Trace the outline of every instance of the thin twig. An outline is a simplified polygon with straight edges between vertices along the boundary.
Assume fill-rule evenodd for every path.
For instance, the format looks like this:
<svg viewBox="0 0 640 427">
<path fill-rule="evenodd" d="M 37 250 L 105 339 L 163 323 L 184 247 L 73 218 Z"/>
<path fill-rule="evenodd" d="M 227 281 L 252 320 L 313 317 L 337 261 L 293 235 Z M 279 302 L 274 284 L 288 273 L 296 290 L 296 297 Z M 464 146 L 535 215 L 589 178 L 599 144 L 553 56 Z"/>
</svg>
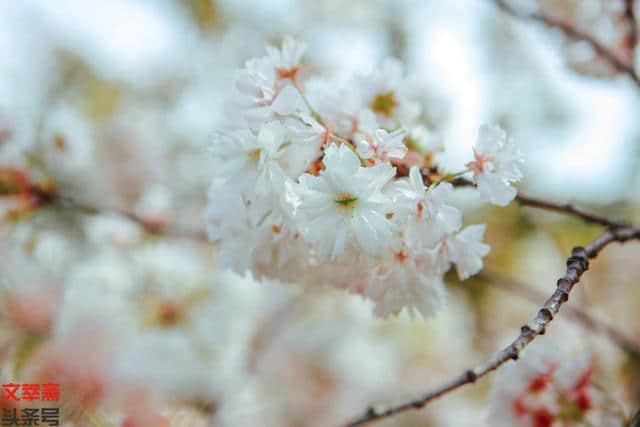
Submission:
<svg viewBox="0 0 640 427">
<path fill-rule="evenodd" d="M 595 50 L 598 55 L 606 60 L 616 70 L 627 75 L 633 80 L 636 85 L 640 86 L 640 78 L 634 68 L 630 58 L 622 58 L 591 35 L 578 29 L 569 23 L 540 13 L 532 13 L 524 15 L 518 13 L 509 6 L 502 0 L 493 0 L 496 5 L 502 10 L 512 16 L 523 19 L 527 19 L 540 22 L 550 27 L 557 28 L 573 39 L 585 41 Z"/>
<path fill-rule="evenodd" d="M 608 219 L 608 218 L 587 212 L 567 203 L 559 204 L 535 198 L 520 194 L 518 194 L 515 199 L 520 205 L 559 212 L 567 213 L 580 218 L 588 222 L 610 227 L 625 227 L 629 224 L 622 222 Z"/>
<path fill-rule="evenodd" d="M 563 213 L 569 214 L 582 219 L 587 222 L 613 228 L 620 228 L 629 227 L 628 223 L 621 221 L 612 220 L 605 217 L 587 212 L 568 203 L 556 203 L 524 195 L 519 193 L 515 199 L 520 205 L 530 207 L 543 209 Z M 465 187 L 474 185 L 470 180 L 463 178 L 458 178 L 452 181 L 453 186 Z"/>
<path fill-rule="evenodd" d="M 427 392 L 415 399 L 380 410 L 370 407 L 359 417 L 347 424 L 347 427 L 359 426 L 369 422 L 394 415 L 408 410 L 421 408 L 431 401 L 441 396 L 468 384 L 474 383 L 478 379 L 497 369 L 509 360 L 517 360 L 523 349 L 539 335 L 543 334 L 562 304 L 568 301 L 569 295 L 574 286 L 588 267 L 588 259 L 594 259 L 602 249 L 612 242 L 624 242 L 630 239 L 640 239 L 640 225 L 627 227 L 609 228 L 599 237 L 583 247 L 575 247 L 567 261 L 567 270 L 563 277 L 557 281 L 557 288 L 540 309 L 534 319 L 529 323 L 521 327 L 520 333 L 512 343 L 482 363 L 464 372 L 453 379 Z"/>
<path fill-rule="evenodd" d="M 567 306 L 564 312 L 574 320 L 587 329 L 601 334 L 607 338 L 613 343 L 630 356 L 640 358 L 640 343 L 628 337 L 623 333 L 615 328 L 602 322 L 595 318 L 588 312 L 579 308 L 571 306 Z M 543 300 L 545 297 L 544 293 L 534 289 L 530 286 L 520 282 L 512 278 L 493 272 L 489 272 L 485 271 L 479 274 L 475 277 L 485 281 L 490 285 L 526 299 L 534 303 Z"/>
</svg>

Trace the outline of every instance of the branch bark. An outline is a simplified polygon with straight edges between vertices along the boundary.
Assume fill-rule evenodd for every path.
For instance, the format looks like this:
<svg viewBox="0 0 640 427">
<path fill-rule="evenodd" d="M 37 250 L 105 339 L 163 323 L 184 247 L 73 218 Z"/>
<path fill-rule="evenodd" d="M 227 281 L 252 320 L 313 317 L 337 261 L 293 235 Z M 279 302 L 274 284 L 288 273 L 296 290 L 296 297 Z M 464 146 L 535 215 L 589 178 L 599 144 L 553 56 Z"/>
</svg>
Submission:
<svg viewBox="0 0 640 427">
<path fill-rule="evenodd" d="M 412 400 L 380 410 L 370 407 L 361 415 L 345 426 L 352 427 L 361 425 L 413 409 L 420 409 L 433 400 L 468 384 L 474 383 L 478 379 L 497 369 L 510 360 L 517 360 L 523 349 L 538 336 L 543 334 L 550 323 L 558 312 L 562 304 L 568 301 L 569 294 L 584 272 L 588 269 L 589 259 L 593 259 L 608 245 L 613 242 L 624 242 L 631 239 L 640 239 L 640 225 L 623 227 L 609 228 L 599 237 L 583 247 L 575 247 L 567 261 L 567 268 L 565 274 L 558 280 L 556 289 L 540 309 L 532 321 L 522 326 L 520 333 L 511 344 L 499 351 L 483 362 L 465 371 L 456 377 Z"/>
</svg>

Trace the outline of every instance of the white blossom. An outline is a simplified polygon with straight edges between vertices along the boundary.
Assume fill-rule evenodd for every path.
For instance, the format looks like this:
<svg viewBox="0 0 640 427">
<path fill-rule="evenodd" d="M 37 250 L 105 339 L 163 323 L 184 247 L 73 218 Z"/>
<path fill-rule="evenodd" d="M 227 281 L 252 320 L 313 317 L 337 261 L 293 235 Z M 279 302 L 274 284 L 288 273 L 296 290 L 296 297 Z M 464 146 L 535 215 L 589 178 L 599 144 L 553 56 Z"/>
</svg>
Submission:
<svg viewBox="0 0 640 427">
<path fill-rule="evenodd" d="M 290 84 L 301 67 L 300 60 L 306 46 L 290 38 L 286 38 L 283 42 L 281 49 L 267 46 L 268 56 L 247 60 L 244 69 L 237 72 L 234 81 L 234 96 L 232 101 L 228 106 L 230 119 L 236 121 L 243 118 L 248 126 L 254 127 L 262 121 L 272 118 L 273 114 L 287 115 L 292 114 L 299 110 L 305 111 L 306 107 L 297 89 Z"/>
<path fill-rule="evenodd" d="M 297 191 L 300 201 L 296 214 L 301 232 L 307 241 L 316 244 L 321 255 L 335 260 L 343 255 L 346 247 L 354 239 L 365 252 L 374 254 L 382 251 L 388 243 L 394 225 L 384 216 L 391 210 L 390 201 L 380 190 L 393 176 L 394 170 L 387 165 L 382 164 L 372 168 L 361 167 L 358 157 L 344 144 L 332 144 L 326 149 L 323 161 L 326 167 L 318 177 L 307 174 L 300 176 Z"/>
<path fill-rule="evenodd" d="M 272 65 L 279 74 L 279 77 L 292 77 L 297 72 L 301 65 L 301 59 L 306 49 L 306 44 L 297 41 L 290 37 L 286 37 L 283 41 L 280 49 L 272 46 L 267 46 L 266 49 Z"/>
<path fill-rule="evenodd" d="M 488 254 L 490 250 L 490 246 L 482 242 L 482 238 L 486 227 L 484 224 L 469 225 L 452 236 L 447 236 L 436 245 L 434 249 L 430 251 L 430 259 L 435 270 L 443 272 L 449 269 L 451 263 L 455 263 L 457 272 L 460 279 L 463 280 L 480 271 L 483 265 L 482 257 Z"/>
<path fill-rule="evenodd" d="M 300 73 L 305 46 L 287 37 L 280 48 L 267 47 L 268 56 L 247 61 L 235 82 L 234 104 L 239 108 L 238 118 L 227 123 L 229 130 L 218 132 L 213 145 L 214 162 L 205 218 L 209 238 L 218 242 L 218 264 L 255 277 L 315 286 L 328 284 L 360 294 L 376 303 L 375 313 L 383 317 L 406 310 L 428 316 L 442 306 L 444 296 L 442 276 L 454 263 L 461 280 L 479 272 L 490 247 L 482 242 L 485 225 L 473 225 L 462 229 L 462 213 L 453 203 L 455 190 L 433 156 L 444 147 L 417 119 L 422 107 L 412 99 L 413 86 L 405 77 L 402 63 L 389 59 L 372 73 L 339 83 L 316 76 L 309 81 Z M 488 127 L 483 129 L 476 150 L 476 161 L 469 164 L 481 194 L 497 179 L 506 189 L 520 174 L 504 135 Z M 403 174 L 408 168 L 408 177 L 398 176 L 397 166 Z"/>
<path fill-rule="evenodd" d="M 233 85 L 234 95 L 227 105 L 229 109 L 228 114 L 229 118 L 242 124 L 250 124 L 257 123 L 268 118 L 270 113 L 269 107 L 273 102 L 278 93 L 276 85 L 276 81 L 277 77 L 274 69 L 268 57 L 263 57 L 250 60 L 246 62 L 244 69 L 237 71 L 235 77 Z M 244 118 L 244 122 L 240 122 L 240 118 Z"/>
<path fill-rule="evenodd" d="M 264 194 L 277 189 L 282 190 L 285 177 L 284 173 L 278 162 L 285 142 L 285 132 L 280 122 L 269 122 L 261 126 L 257 135 L 248 130 L 240 130 L 216 135 L 211 149 L 216 161 L 216 176 L 228 186 L 244 191 L 254 190 L 259 194 Z"/>
<path fill-rule="evenodd" d="M 421 269 L 416 260 L 401 250 L 387 260 L 371 270 L 369 278 L 370 282 L 366 288 L 366 295 L 375 301 L 374 313 L 382 318 L 398 314 L 405 308 L 411 317 L 417 313 L 425 317 L 433 314 L 445 304 L 446 296 L 441 276 L 437 275 L 426 275 Z"/>
<path fill-rule="evenodd" d="M 405 136 L 405 132 L 402 128 L 390 133 L 383 129 L 377 129 L 375 133 L 373 141 L 361 140 L 358 144 L 358 152 L 360 156 L 366 159 L 370 159 L 374 158 L 378 161 L 385 161 L 389 159 L 401 159 L 407 154 L 408 150 L 403 141 Z"/>
<path fill-rule="evenodd" d="M 496 125 L 484 125 L 480 128 L 477 141 L 474 150 L 475 159 L 467 165 L 473 172 L 473 178 L 482 197 L 494 204 L 504 206 L 515 198 L 517 191 L 510 185 L 523 177 L 520 168 L 522 161 L 520 153 L 503 129 Z"/>
<path fill-rule="evenodd" d="M 460 229 L 462 213 L 455 207 L 450 204 L 454 189 L 450 183 L 441 183 L 429 189 L 424 185 L 422 176 L 418 168 L 414 166 L 410 169 L 409 180 L 401 181 L 396 191 L 404 197 L 396 200 L 396 209 L 406 209 L 409 213 L 405 235 L 405 242 L 410 250 L 419 251 L 426 249 L 432 249 L 443 237 Z"/>
<path fill-rule="evenodd" d="M 388 58 L 383 63 L 381 67 L 369 75 L 363 76 L 358 80 L 358 87 L 363 106 L 375 112 L 380 123 L 385 127 L 395 127 L 400 123 L 405 126 L 412 124 L 420 114 L 421 109 L 420 104 L 412 100 L 411 94 L 415 89 L 405 77 L 404 66 L 398 59 Z"/>
</svg>

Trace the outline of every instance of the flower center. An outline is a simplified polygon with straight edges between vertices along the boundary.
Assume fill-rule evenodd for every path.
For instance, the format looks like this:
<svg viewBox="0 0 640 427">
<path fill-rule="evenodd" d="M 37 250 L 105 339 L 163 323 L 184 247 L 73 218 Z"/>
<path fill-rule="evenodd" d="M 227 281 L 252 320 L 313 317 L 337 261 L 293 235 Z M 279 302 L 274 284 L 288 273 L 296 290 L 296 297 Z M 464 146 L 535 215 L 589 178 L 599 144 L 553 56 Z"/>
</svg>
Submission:
<svg viewBox="0 0 640 427">
<path fill-rule="evenodd" d="M 393 110 L 397 104 L 395 97 L 393 92 L 385 92 L 377 95 L 374 99 L 371 105 L 371 109 L 375 112 L 383 115 L 388 117 L 392 115 Z"/>
<path fill-rule="evenodd" d="M 394 254 L 395 259 L 400 263 L 404 263 L 408 258 L 408 255 L 403 251 L 401 251 Z"/>
<path fill-rule="evenodd" d="M 344 208 L 351 209 L 355 208 L 358 197 L 356 197 L 348 193 L 341 193 L 334 199 L 335 203 Z"/>
<path fill-rule="evenodd" d="M 293 80 L 296 76 L 296 75 L 301 68 L 300 66 L 295 66 L 289 69 L 279 69 L 281 68 L 276 69 L 277 74 L 279 79 L 289 79 Z"/>
<path fill-rule="evenodd" d="M 261 149 L 259 148 L 255 149 L 254 149 L 248 152 L 248 156 L 251 161 L 257 164 L 259 163 L 260 156 L 261 152 Z"/>
<path fill-rule="evenodd" d="M 467 167 L 477 174 L 481 174 L 487 170 L 491 166 L 492 158 L 488 156 L 476 153 L 474 153 L 474 160 L 468 163 Z"/>
</svg>

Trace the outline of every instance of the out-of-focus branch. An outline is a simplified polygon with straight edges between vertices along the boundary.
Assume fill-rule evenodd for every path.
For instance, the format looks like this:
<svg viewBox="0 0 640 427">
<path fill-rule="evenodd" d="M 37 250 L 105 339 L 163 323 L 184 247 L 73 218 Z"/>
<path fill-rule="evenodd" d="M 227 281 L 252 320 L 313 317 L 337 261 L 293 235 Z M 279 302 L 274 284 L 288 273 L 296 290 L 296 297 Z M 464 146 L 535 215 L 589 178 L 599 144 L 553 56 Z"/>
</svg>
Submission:
<svg viewBox="0 0 640 427">
<path fill-rule="evenodd" d="M 131 221 L 137 224 L 147 232 L 153 235 L 207 242 L 206 234 L 199 230 L 182 228 L 174 225 L 150 221 L 132 212 L 117 208 L 95 206 L 78 202 L 71 198 L 62 196 L 54 196 L 49 204 L 69 207 L 87 214 L 94 215 L 108 213 L 114 213 Z"/>
<path fill-rule="evenodd" d="M 478 379 L 497 369 L 510 360 L 517 360 L 523 349 L 539 335 L 544 334 L 545 330 L 559 310 L 561 305 L 568 301 L 569 295 L 575 284 L 577 284 L 582 274 L 588 269 L 589 259 L 595 259 L 600 251 L 612 242 L 624 242 L 630 239 L 640 239 L 640 225 L 607 229 L 602 235 L 583 247 L 575 247 L 567 261 L 567 268 L 565 274 L 558 280 L 556 289 L 540 309 L 532 321 L 522 326 L 520 333 L 512 343 L 503 349 L 497 352 L 485 361 L 465 371 L 451 380 L 439 386 L 428 391 L 421 396 L 412 400 L 380 410 L 370 406 L 363 414 L 348 424 L 347 427 L 351 427 L 361 425 L 406 411 L 421 408 L 431 401 L 468 384 L 474 383 Z"/>
<path fill-rule="evenodd" d="M 625 0 L 625 17 L 626 17 L 630 27 L 629 34 L 629 42 L 632 54 L 632 56 L 638 41 L 637 24 L 635 14 L 635 10 L 634 8 L 635 4 L 635 0 Z"/>
<path fill-rule="evenodd" d="M 136 223 L 148 233 L 156 235 L 177 238 L 189 239 L 197 241 L 207 241 L 206 235 L 203 230 L 187 229 L 157 221 L 153 221 L 140 216 L 133 212 L 118 208 L 92 205 L 80 202 L 69 197 L 61 195 L 57 190 L 55 182 L 48 180 L 40 182 L 33 181 L 25 171 L 11 167 L 0 167 L 0 197 L 5 197 L 14 200 L 18 206 L 13 214 L 18 216 L 22 213 L 33 211 L 45 206 L 57 206 L 71 208 L 84 213 L 94 215 L 104 213 L 114 213 Z"/>
<path fill-rule="evenodd" d="M 492 0 L 500 9 L 512 16 L 522 19 L 526 19 L 539 22 L 551 27 L 559 29 L 572 39 L 585 41 L 595 50 L 598 55 L 604 59 L 615 69 L 619 72 L 624 73 L 632 79 L 636 85 L 640 86 L 640 78 L 635 70 L 631 59 L 621 57 L 591 35 L 578 29 L 569 22 L 551 17 L 540 13 L 519 14 L 503 0 Z M 635 39 L 635 31 L 633 35 Z"/>
<path fill-rule="evenodd" d="M 49 189 L 37 184 L 30 183 L 28 187 L 28 192 L 33 202 L 35 207 L 50 206 L 57 206 L 69 208 L 91 215 L 107 213 L 114 213 L 137 224 L 148 233 L 159 236 L 163 236 L 175 238 L 188 239 L 196 241 L 207 241 L 206 235 L 204 231 L 182 228 L 174 225 L 156 222 L 148 220 L 140 216 L 133 212 L 118 208 L 106 207 L 91 205 L 77 201 L 69 197 L 61 195 L 54 190 Z"/>
<path fill-rule="evenodd" d="M 640 343 L 628 337 L 623 333 L 615 328 L 602 322 L 595 318 L 588 312 L 577 307 L 567 306 L 564 312 L 572 319 L 580 324 L 587 329 L 603 335 L 625 352 L 630 356 L 640 358 Z M 546 296 L 541 292 L 536 290 L 529 286 L 514 279 L 497 273 L 484 271 L 476 276 L 476 278 L 482 279 L 492 286 L 526 299 L 534 303 L 543 300 Z"/>
</svg>

